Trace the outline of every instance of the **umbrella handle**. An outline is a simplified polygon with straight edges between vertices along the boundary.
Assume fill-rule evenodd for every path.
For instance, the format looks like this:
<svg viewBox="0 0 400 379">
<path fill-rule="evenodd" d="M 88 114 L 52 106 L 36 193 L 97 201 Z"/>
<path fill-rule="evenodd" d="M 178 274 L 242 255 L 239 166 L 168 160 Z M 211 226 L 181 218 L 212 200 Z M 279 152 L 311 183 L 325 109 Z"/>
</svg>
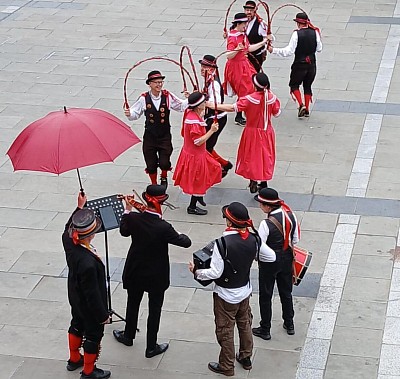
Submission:
<svg viewBox="0 0 400 379">
<path fill-rule="evenodd" d="M 80 175 L 79 168 L 75 169 L 77 170 L 77 173 L 80 186 L 80 192 L 82 196 L 85 196 L 85 193 L 83 188 L 81 179 Z"/>
</svg>

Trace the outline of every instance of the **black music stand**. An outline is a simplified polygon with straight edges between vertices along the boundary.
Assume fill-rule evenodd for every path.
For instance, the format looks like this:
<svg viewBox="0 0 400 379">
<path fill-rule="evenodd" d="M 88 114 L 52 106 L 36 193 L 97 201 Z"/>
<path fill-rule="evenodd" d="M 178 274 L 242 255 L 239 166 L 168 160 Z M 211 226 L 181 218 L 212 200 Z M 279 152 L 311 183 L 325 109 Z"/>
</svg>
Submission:
<svg viewBox="0 0 400 379">
<path fill-rule="evenodd" d="M 106 270 L 108 305 L 108 310 L 111 318 L 110 323 L 113 323 L 112 315 L 116 315 L 120 320 L 116 321 L 127 321 L 112 309 L 111 296 L 110 274 L 109 267 L 109 262 L 108 239 L 107 231 L 112 229 L 119 228 L 121 218 L 124 212 L 124 207 L 122 201 L 118 197 L 118 195 L 112 195 L 110 196 L 88 201 L 86 205 L 89 209 L 93 210 L 98 217 L 102 220 L 102 228 L 97 233 L 104 232 L 105 240 L 105 262 Z"/>
</svg>

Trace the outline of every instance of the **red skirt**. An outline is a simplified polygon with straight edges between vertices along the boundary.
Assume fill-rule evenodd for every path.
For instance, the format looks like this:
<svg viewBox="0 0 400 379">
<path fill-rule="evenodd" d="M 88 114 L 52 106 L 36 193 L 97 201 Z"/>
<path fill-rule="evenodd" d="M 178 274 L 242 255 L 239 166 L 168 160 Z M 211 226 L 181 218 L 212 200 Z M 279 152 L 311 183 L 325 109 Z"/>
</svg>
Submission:
<svg viewBox="0 0 400 379">
<path fill-rule="evenodd" d="M 205 150 L 200 153 L 202 154 L 191 154 L 182 149 L 179 156 L 174 173 L 173 178 L 175 186 L 180 186 L 182 190 L 185 194 L 193 195 L 204 196 L 207 190 L 214 185 L 220 183 L 222 179 L 222 172 L 221 165 Z"/>
<path fill-rule="evenodd" d="M 245 127 L 243 131 L 238 149 L 236 168 L 236 173 L 246 179 L 258 181 L 267 181 L 272 179 L 275 165 L 275 133 L 272 126 L 268 126 L 267 131 L 257 128 Z"/>
<path fill-rule="evenodd" d="M 252 79 L 253 74 L 257 74 L 254 68 L 247 59 L 243 60 L 237 61 L 228 60 L 225 67 L 224 76 L 224 92 L 229 96 L 234 96 L 229 90 L 229 86 L 238 97 L 242 97 L 254 92 L 254 85 Z"/>
</svg>

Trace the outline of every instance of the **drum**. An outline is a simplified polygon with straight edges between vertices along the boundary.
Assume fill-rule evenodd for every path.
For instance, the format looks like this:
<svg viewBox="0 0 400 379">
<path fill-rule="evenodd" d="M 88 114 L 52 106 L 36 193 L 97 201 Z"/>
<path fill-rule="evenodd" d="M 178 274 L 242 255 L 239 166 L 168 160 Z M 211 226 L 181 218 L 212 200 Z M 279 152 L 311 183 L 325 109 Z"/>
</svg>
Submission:
<svg viewBox="0 0 400 379">
<path fill-rule="evenodd" d="M 293 267 L 293 284 L 297 286 L 299 285 L 305 274 L 310 264 L 312 256 L 312 253 L 304 249 L 297 246 L 294 246 L 293 251 L 294 256 Z"/>
</svg>

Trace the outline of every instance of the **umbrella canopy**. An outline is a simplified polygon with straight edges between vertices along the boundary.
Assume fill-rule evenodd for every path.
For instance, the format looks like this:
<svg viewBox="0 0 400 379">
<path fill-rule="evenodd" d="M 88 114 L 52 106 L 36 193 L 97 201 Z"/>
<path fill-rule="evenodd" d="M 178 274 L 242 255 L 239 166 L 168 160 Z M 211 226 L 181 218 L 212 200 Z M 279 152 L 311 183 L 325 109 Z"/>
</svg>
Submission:
<svg viewBox="0 0 400 379">
<path fill-rule="evenodd" d="M 67 110 L 65 106 L 63 111 L 52 112 L 27 126 L 17 137 L 7 152 L 11 160 L 14 170 L 43 171 L 57 174 L 102 162 L 111 162 L 130 147 L 141 141 L 132 131 L 129 126 L 111 114 L 102 110 L 95 109 L 71 108 Z"/>
</svg>

